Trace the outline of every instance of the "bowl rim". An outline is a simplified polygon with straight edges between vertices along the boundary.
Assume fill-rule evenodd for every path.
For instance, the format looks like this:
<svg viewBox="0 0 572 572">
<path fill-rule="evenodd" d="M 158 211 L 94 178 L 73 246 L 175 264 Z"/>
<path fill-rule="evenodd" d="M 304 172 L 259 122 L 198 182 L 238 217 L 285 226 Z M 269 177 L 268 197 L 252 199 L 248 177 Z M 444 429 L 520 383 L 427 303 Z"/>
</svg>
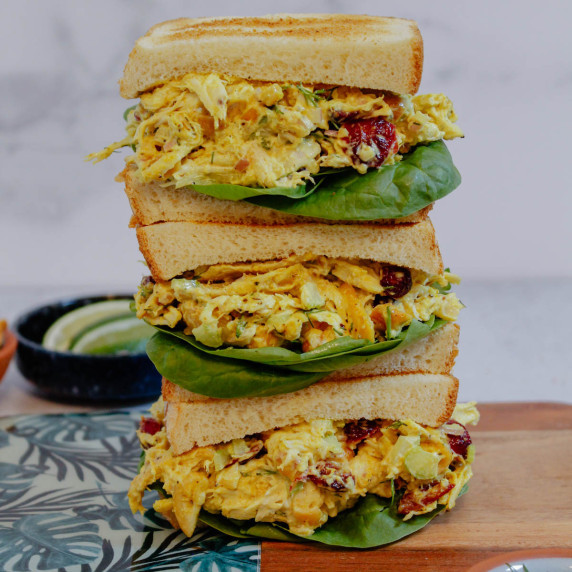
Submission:
<svg viewBox="0 0 572 572">
<path fill-rule="evenodd" d="M 121 355 L 107 354 L 86 354 L 55 350 L 45 348 L 42 343 L 36 342 L 25 336 L 20 331 L 22 324 L 27 321 L 35 314 L 46 308 L 53 307 L 60 307 L 74 304 L 83 302 L 88 302 L 84 305 L 89 305 L 89 300 L 93 300 L 93 302 L 120 299 L 133 299 L 133 294 L 117 293 L 119 294 L 96 294 L 65 298 L 33 307 L 20 315 L 13 322 L 13 333 L 18 343 L 40 352 L 47 354 L 52 354 L 72 359 L 118 360 L 117 361 L 127 358 L 138 358 L 142 356 L 148 357 L 146 352 L 136 353 L 129 353 Z"/>
</svg>

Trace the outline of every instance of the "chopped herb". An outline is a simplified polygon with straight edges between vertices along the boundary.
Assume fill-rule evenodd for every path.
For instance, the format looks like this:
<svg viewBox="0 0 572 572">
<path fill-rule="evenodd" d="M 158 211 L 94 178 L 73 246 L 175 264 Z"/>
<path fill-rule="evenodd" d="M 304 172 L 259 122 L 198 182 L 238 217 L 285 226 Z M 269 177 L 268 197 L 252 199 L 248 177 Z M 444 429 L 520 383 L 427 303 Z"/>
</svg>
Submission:
<svg viewBox="0 0 572 572">
<path fill-rule="evenodd" d="M 283 115 L 284 113 L 280 107 L 277 104 L 273 106 L 269 109 L 272 109 L 276 114 Z"/>
<path fill-rule="evenodd" d="M 430 285 L 431 287 L 436 289 L 440 294 L 445 294 L 451 290 L 451 285 L 449 282 L 446 286 L 442 286 L 435 282 Z"/>
<path fill-rule="evenodd" d="M 299 481 L 292 487 L 291 492 L 292 496 L 293 495 L 298 493 L 303 487 L 303 483 Z"/>
<path fill-rule="evenodd" d="M 211 155 L 210 163 L 213 164 L 215 152 L 213 151 Z"/>
<path fill-rule="evenodd" d="M 334 129 L 339 130 L 341 126 L 337 121 L 330 117 L 329 122 Z"/>
<path fill-rule="evenodd" d="M 324 311 L 324 305 L 317 307 L 307 310 L 302 311 L 306 314 L 319 312 Z"/>
<path fill-rule="evenodd" d="M 236 335 L 235 333 L 237 340 L 243 334 L 247 324 L 246 319 L 242 316 L 241 316 L 238 321 L 236 329 Z"/>
<path fill-rule="evenodd" d="M 392 339 L 391 335 L 392 325 L 392 319 L 390 306 L 388 305 L 386 309 L 386 340 L 388 340 Z"/>
<path fill-rule="evenodd" d="M 395 421 L 394 423 L 389 426 L 389 428 L 394 429 L 396 429 L 403 425 L 404 425 L 404 423 L 400 421 Z"/>
<path fill-rule="evenodd" d="M 288 84 L 282 87 L 283 91 L 289 88 L 297 88 L 304 97 L 307 103 L 314 106 L 318 106 L 318 101 L 325 99 L 324 94 L 329 91 L 331 95 L 331 90 L 320 89 L 313 91 L 305 87 L 301 83 L 297 85 L 292 85 Z"/>
<path fill-rule="evenodd" d="M 262 115 L 258 122 L 260 126 L 268 122 L 268 116 L 266 115 Z"/>
<path fill-rule="evenodd" d="M 324 311 L 324 307 L 322 304 L 322 306 L 314 308 L 307 310 L 303 310 L 303 312 L 306 316 L 312 328 L 314 328 L 315 327 L 309 315 L 310 314 Z"/>
<path fill-rule="evenodd" d="M 137 104 L 126 109 L 123 115 L 123 118 L 126 122 L 128 119 L 129 113 L 137 107 Z"/>
<path fill-rule="evenodd" d="M 154 290 L 153 284 L 147 284 L 143 285 L 140 285 L 138 289 L 139 291 L 140 296 L 146 299 L 153 293 L 153 288 Z"/>
<path fill-rule="evenodd" d="M 265 138 L 261 138 L 261 146 L 266 150 L 270 150 L 271 148 L 272 147 L 270 142 Z"/>
<path fill-rule="evenodd" d="M 429 285 L 433 288 L 434 288 L 440 292 L 438 293 L 444 294 L 450 291 L 452 286 L 449 282 L 446 286 L 442 286 L 436 282 L 434 282 Z M 446 268 L 443 272 L 450 272 L 450 268 Z"/>
<path fill-rule="evenodd" d="M 258 476 L 262 476 L 269 475 L 277 474 L 277 470 L 262 469 L 258 471 L 257 471 L 256 475 Z"/>
<path fill-rule="evenodd" d="M 140 453 L 140 458 L 138 466 L 137 472 L 140 473 L 142 468 L 143 468 L 145 461 L 145 452 L 143 449 Z"/>
</svg>

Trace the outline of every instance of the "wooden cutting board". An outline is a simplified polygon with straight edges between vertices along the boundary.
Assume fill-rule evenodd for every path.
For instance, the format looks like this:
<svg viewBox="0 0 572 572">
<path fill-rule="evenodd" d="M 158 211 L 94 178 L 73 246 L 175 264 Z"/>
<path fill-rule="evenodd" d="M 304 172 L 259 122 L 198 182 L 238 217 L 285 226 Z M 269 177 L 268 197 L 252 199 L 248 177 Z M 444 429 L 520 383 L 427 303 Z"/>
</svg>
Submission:
<svg viewBox="0 0 572 572">
<path fill-rule="evenodd" d="M 469 485 L 469 492 L 461 498 L 452 512 L 439 516 L 421 531 L 395 544 L 374 550 L 333 549 L 312 545 L 272 542 L 262 542 L 262 572 L 292 570 L 389 571 L 465 571 L 471 566 L 493 555 L 516 550 L 546 548 L 572 548 L 572 405 L 547 403 L 480 404 L 481 423 L 470 430 L 476 447 L 474 476 Z"/>
</svg>

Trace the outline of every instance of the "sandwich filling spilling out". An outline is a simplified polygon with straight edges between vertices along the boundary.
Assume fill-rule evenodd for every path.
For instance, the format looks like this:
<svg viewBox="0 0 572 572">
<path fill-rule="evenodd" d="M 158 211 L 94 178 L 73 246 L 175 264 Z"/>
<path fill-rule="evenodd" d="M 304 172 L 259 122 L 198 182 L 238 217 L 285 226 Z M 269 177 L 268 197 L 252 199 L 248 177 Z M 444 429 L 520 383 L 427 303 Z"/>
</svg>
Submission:
<svg viewBox="0 0 572 572">
<path fill-rule="evenodd" d="M 143 510 L 142 499 L 147 488 L 159 489 L 161 498 L 152 507 L 189 536 L 193 534 L 202 509 L 232 519 L 284 523 L 293 534 L 308 536 L 341 511 L 348 509 L 368 493 L 387 498 L 398 496 L 397 513 L 404 520 L 442 508 L 448 510 L 454 507 L 457 497 L 472 475 L 471 464 L 474 457 L 474 448 L 467 430 L 454 413 L 452 420 L 437 428 L 421 425 L 411 420 L 312 420 L 215 445 L 199 447 L 177 456 L 172 453 L 163 424 L 163 404 L 161 400 L 152 407 L 152 417 L 142 419 L 138 435 L 145 454 L 139 471 L 128 492 L 132 511 Z M 465 423 L 478 420 L 478 413 L 472 403 L 458 417 Z"/>
<path fill-rule="evenodd" d="M 393 164 L 415 145 L 462 136 L 451 101 L 444 94 L 398 95 L 387 92 L 346 87 L 310 86 L 251 81 L 214 74 L 189 73 L 141 95 L 140 102 L 126 113 L 126 138 L 87 158 L 96 161 L 102 160 L 119 148 L 131 146 L 136 153 L 126 160 L 142 182 L 162 182 L 180 187 L 201 184 L 228 184 L 262 188 L 284 187 L 291 188 L 302 185 L 320 173 L 350 167 L 362 174 L 371 169 Z"/>
<path fill-rule="evenodd" d="M 137 316 L 153 325 L 184 328 L 184 332 L 209 347 L 231 346 L 249 348 L 280 346 L 308 352 L 327 342 L 346 336 L 373 342 L 393 339 L 414 320 L 425 322 L 433 316 L 448 321 L 456 320 L 462 305 L 456 295 L 449 291 L 451 283 L 459 283 L 459 277 L 448 272 L 438 275 L 430 275 L 420 271 L 367 260 L 350 260 L 307 254 L 279 260 L 205 266 L 168 281 L 155 281 L 149 277 L 144 278 L 135 296 Z"/>
</svg>

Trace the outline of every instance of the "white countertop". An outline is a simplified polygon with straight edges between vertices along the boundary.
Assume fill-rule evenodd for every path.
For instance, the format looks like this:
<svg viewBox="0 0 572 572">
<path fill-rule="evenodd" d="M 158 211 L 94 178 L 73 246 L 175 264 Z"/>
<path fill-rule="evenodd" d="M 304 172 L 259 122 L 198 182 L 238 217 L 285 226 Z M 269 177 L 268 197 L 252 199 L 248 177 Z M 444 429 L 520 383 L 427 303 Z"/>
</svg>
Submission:
<svg viewBox="0 0 572 572">
<path fill-rule="evenodd" d="M 554 279 L 543 281 L 535 278 L 510 281 L 467 281 L 454 289 L 466 306 L 460 317 L 461 333 L 459 352 L 454 371 L 460 382 L 459 399 L 483 402 L 508 401 L 556 401 L 572 403 L 572 353 L 570 339 L 572 281 L 568 279 Z M 35 391 L 33 386 L 22 377 L 13 362 L 0 386 L 0 416 L 17 414 L 86 411 L 96 409 L 110 409 L 114 405 L 95 406 L 59 402 L 47 399 Z M 32 286 L 16 288 L 0 288 L 0 315 L 12 322 L 16 316 L 40 304 L 78 295 L 103 294 L 104 290 L 91 287 L 57 288 L 51 287 L 40 290 Z M 130 288 L 122 287 L 107 288 L 107 292 L 128 292 Z M 116 404 L 123 409 L 128 404 Z"/>
</svg>

